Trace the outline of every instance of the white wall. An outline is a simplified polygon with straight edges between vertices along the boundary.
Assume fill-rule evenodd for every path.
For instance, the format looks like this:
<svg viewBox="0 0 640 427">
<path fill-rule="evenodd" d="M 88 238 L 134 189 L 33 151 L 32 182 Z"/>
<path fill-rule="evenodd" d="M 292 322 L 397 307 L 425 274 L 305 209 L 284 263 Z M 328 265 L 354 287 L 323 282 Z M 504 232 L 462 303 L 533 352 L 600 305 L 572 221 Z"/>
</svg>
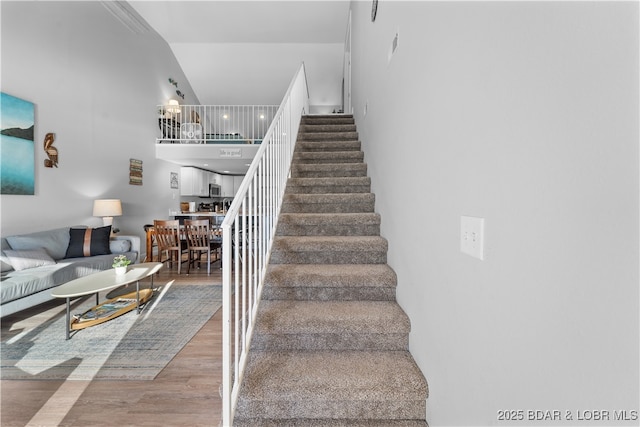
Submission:
<svg viewBox="0 0 640 427">
<path fill-rule="evenodd" d="M 306 0 L 302 1 L 137 1 L 129 3 L 168 41 L 203 105 L 246 104 L 280 104 L 291 80 L 304 60 L 310 91 L 309 105 L 313 112 L 330 112 L 341 107 L 342 66 L 347 15 L 350 5 L 349 1 Z"/>
<path fill-rule="evenodd" d="M 216 44 L 196 43 L 174 43 L 170 46 L 180 62 L 193 67 L 193 57 L 202 57 L 196 67 L 212 70 L 206 76 L 192 70 L 191 82 L 197 91 L 214 100 L 213 104 L 249 105 L 256 104 L 266 104 L 279 105 L 290 83 L 302 62 L 304 62 L 308 80 L 310 104 L 312 108 L 320 113 L 328 113 L 341 108 L 342 71 L 344 43 L 220 43 Z"/>
<path fill-rule="evenodd" d="M 169 76 L 177 80 L 181 91 L 186 94 L 185 103 L 198 103 L 168 45 L 154 33 L 136 35 L 121 24 L 98 2 L 0 2 L 2 23 L 2 91 L 34 103 L 36 111 L 35 141 L 36 147 L 36 177 L 35 196 L 0 196 L 2 236 L 78 224 L 97 226 L 102 224 L 101 219 L 92 217 L 92 203 L 95 198 L 121 198 L 124 214 L 113 221 L 123 234 L 143 235 L 143 225 L 152 222 L 154 218 L 167 218 L 169 209 L 176 210 L 179 206 L 179 190 L 171 190 L 169 182 L 170 172 L 179 172 L 179 166 L 155 159 L 155 142 L 157 122 L 156 106 L 175 96 L 175 89 L 168 81 Z M 59 152 L 59 168 L 44 168 L 43 138 L 48 131 L 55 133 L 55 145 Z M 143 160 L 143 186 L 128 185 L 129 158 Z"/>
<path fill-rule="evenodd" d="M 639 215 L 638 2 L 379 2 L 377 21 L 370 22 L 371 2 L 353 1 L 353 106 L 382 220 L 382 234 L 390 240 L 389 263 L 399 274 L 398 300 L 412 320 L 411 350 L 431 386 L 426 415 L 430 425 L 584 425 L 576 411 L 603 410 L 638 410 L 639 358 Z M 480 261 L 459 252 L 461 215 L 486 218 L 485 261 Z M 561 410 L 562 419 L 544 424 L 529 420 L 526 410 Z M 497 421 L 498 410 L 524 410 L 524 421 Z M 399 30 L 399 48 L 389 64 L 386 60 L 395 31 Z M 587 425 L 638 425 L 634 422 L 591 422 Z M 569 410 L 574 421 L 563 418 Z"/>
</svg>

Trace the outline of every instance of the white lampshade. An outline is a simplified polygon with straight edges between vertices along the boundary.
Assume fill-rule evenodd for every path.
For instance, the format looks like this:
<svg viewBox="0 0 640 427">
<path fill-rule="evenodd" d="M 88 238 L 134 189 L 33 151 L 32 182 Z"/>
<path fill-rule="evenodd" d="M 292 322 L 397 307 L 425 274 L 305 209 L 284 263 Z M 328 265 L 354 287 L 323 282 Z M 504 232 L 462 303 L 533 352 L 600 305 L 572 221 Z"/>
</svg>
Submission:
<svg viewBox="0 0 640 427">
<path fill-rule="evenodd" d="M 100 199 L 94 201 L 93 212 L 93 216 L 102 217 L 104 226 L 111 225 L 113 221 L 113 216 L 122 216 L 122 210 L 121 201 L 118 199 Z"/>
<path fill-rule="evenodd" d="M 166 107 L 166 111 L 169 113 L 179 114 L 181 111 L 180 105 L 178 101 L 173 99 L 170 99 Z"/>
</svg>

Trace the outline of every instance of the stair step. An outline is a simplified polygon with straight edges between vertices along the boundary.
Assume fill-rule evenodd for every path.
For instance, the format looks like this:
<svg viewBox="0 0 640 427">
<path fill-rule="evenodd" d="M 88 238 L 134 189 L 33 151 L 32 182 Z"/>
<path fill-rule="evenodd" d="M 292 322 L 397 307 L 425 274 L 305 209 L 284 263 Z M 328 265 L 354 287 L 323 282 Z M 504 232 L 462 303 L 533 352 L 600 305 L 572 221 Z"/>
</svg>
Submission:
<svg viewBox="0 0 640 427">
<path fill-rule="evenodd" d="M 282 236 L 310 236 L 314 235 L 337 236 L 376 236 L 380 234 L 380 215 L 375 213 L 350 213 L 334 214 L 312 213 L 281 213 L 277 227 L 276 234 Z"/>
<path fill-rule="evenodd" d="M 399 351 L 408 349 L 408 335 L 410 331 L 410 323 L 408 317 L 395 301 L 267 301 L 263 300 L 259 307 L 258 321 L 252 338 L 251 351 L 260 350 L 278 351 L 289 350 L 360 350 Z"/>
<path fill-rule="evenodd" d="M 297 141 L 295 148 L 295 152 L 315 152 L 322 151 L 326 152 L 347 151 L 361 151 L 361 142 L 356 140 L 352 141 Z"/>
<path fill-rule="evenodd" d="M 368 352 L 360 351 L 322 351 L 318 352 L 290 351 L 274 352 L 251 351 L 239 395 L 236 412 L 236 420 L 246 422 L 254 418 L 279 419 L 335 419 L 424 420 L 426 409 L 427 382 L 408 351 L 395 351 Z"/>
<path fill-rule="evenodd" d="M 291 177 L 304 177 L 308 178 L 313 177 L 342 177 L 367 176 L 367 163 L 341 163 L 337 164 L 327 163 L 314 164 L 294 163 L 291 168 Z"/>
<path fill-rule="evenodd" d="M 350 287 L 362 288 L 369 287 L 388 287 L 395 288 L 397 283 L 397 277 L 393 269 L 386 264 L 357 264 L 353 265 L 333 264 L 276 264 L 269 265 L 264 287 L 297 287 L 301 286 L 322 288 L 331 287 L 343 288 Z"/>
<path fill-rule="evenodd" d="M 356 125 L 353 123 L 302 123 L 299 129 L 299 132 L 305 133 L 309 132 L 313 133 L 322 132 L 356 132 Z"/>
<path fill-rule="evenodd" d="M 388 244 L 385 238 L 377 236 L 275 236 L 273 243 L 270 264 L 386 264 Z"/>
<path fill-rule="evenodd" d="M 302 124 L 351 124 L 355 123 L 353 115 L 310 115 L 308 116 L 303 116 L 302 120 Z"/>
<path fill-rule="evenodd" d="M 333 194 L 346 193 L 369 193 L 371 190 L 371 181 L 369 177 L 321 177 L 319 178 L 289 178 L 287 183 L 286 190 L 287 194 L 312 194 L 329 193 Z"/>
<path fill-rule="evenodd" d="M 337 419 L 259 419 L 252 419 L 248 420 L 240 420 L 234 423 L 234 427 L 429 427 L 425 420 L 381 420 L 359 419 L 355 420 Z"/>
<path fill-rule="evenodd" d="M 352 193 L 350 194 L 285 194 L 282 207 L 282 213 L 322 213 L 373 212 L 375 207 L 375 195 L 372 193 Z"/>
<path fill-rule="evenodd" d="M 331 151 L 333 152 L 294 152 L 292 162 L 295 163 L 361 163 L 364 161 L 364 153 L 361 151 L 343 151 L 337 152 Z"/>
<path fill-rule="evenodd" d="M 332 300 L 395 301 L 397 277 L 394 271 L 386 264 L 366 264 L 346 265 L 324 264 L 270 264 L 267 269 L 262 295 L 262 300 L 300 300 L 304 301 L 317 300 L 323 301 Z"/>
<path fill-rule="evenodd" d="M 299 141 L 330 141 L 353 140 L 358 140 L 358 133 L 354 131 L 352 132 L 307 132 L 299 133 L 298 138 Z"/>
</svg>

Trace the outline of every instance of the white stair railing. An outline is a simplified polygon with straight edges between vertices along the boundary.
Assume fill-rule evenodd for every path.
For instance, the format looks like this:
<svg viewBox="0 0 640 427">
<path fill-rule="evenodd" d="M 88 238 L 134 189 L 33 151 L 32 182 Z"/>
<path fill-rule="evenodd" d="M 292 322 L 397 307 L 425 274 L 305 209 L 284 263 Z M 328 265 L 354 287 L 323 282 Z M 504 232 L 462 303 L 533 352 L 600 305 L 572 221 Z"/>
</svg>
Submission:
<svg viewBox="0 0 640 427">
<path fill-rule="evenodd" d="M 301 117 L 309 111 L 307 83 L 303 63 L 294 77 L 251 165 L 232 203 L 222 224 L 223 306 L 223 333 L 222 426 L 232 426 L 240 386 L 246 362 L 264 279 L 286 184 Z"/>
</svg>

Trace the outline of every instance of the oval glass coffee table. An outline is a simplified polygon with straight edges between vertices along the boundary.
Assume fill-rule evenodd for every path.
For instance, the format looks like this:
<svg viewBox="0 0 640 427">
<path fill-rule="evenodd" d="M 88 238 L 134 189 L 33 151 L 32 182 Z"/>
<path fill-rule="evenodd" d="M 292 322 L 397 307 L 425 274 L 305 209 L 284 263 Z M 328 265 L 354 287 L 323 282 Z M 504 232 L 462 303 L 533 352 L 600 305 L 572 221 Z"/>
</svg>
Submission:
<svg viewBox="0 0 640 427">
<path fill-rule="evenodd" d="M 70 338 L 71 331 L 99 324 L 112 319 L 136 308 L 139 315 L 140 306 L 149 300 L 153 293 L 153 275 L 161 269 L 163 263 L 155 262 L 135 264 L 128 265 L 126 274 L 116 275 L 113 268 L 72 280 L 53 289 L 52 296 L 58 298 L 66 298 L 66 321 L 65 326 L 66 340 Z M 89 316 L 85 319 L 80 317 L 71 319 L 70 308 L 70 300 L 79 297 L 96 293 L 96 306 L 81 316 Z M 136 291 L 99 304 L 99 292 L 110 290 L 136 282 Z M 149 289 L 140 290 L 139 281 L 150 276 L 151 284 Z M 121 303 L 126 300 L 130 300 L 128 304 Z M 105 304 L 110 304 L 109 309 L 105 308 Z"/>
</svg>

